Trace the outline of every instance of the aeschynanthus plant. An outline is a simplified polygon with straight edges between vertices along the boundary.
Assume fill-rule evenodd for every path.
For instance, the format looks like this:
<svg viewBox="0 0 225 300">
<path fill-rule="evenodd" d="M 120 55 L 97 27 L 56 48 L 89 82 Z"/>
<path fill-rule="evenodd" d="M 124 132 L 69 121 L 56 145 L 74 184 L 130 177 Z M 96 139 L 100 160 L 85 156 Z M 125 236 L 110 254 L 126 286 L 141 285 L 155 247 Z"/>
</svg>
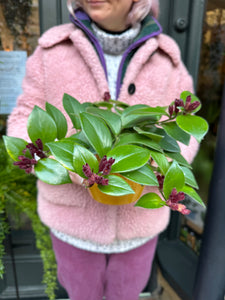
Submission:
<svg viewBox="0 0 225 300">
<path fill-rule="evenodd" d="M 87 102 L 81 103 L 69 95 L 64 93 L 63 102 L 63 107 L 70 118 L 74 128 L 74 133 L 67 137 L 67 121 L 62 112 L 46 101 L 46 110 L 35 106 L 28 119 L 27 128 L 31 143 L 19 138 L 4 136 L 5 146 L 10 156 L 15 160 L 14 164 L 23 169 L 28 173 L 33 170 L 39 179 L 49 184 L 61 184 L 72 183 L 68 171 L 74 172 L 83 178 L 83 184 L 87 189 L 96 183 L 100 191 L 108 195 L 119 196 L 135 193 L 125 178 L 145 186 L 157 186 L 159 193 L 147 193 L 140 198 L 135 205 L 152 209 L 167 206 L 186 215 L 190 212 L 182 202 L 186 195 L 203 205 L 205 205 L 196 191 L 198 186 L 191 169 L 191 167 L 182 155 L 178 142 L 188 145 L 192 135 L 199 143 L 208 131 L 208 123 L 202 118 L 194 114 L 202 107 L 199 98 L 187 91 L 181 92 L 180 99 L 176 99 L 167 107 L 152 107 L 145 104 L 141 104 L 130 106 L 126 103 L 110 99 L 110 95 L 106 92 L 104 101 L 91 103 Z"/>
</svg>

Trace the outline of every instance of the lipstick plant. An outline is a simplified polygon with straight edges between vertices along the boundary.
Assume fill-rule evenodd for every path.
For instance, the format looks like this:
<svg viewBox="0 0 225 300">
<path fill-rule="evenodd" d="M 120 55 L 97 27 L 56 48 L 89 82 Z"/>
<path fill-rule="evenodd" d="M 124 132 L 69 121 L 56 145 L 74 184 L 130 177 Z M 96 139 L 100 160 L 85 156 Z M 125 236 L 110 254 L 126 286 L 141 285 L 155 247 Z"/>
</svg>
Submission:
<svg viewBox="0 0 225 300">
<path fill-rule="evenodd" d="M 144 186 L 153 186 L 158 188 L 158 193 L 146 193 L 134 205 L 150 209 L 166 206 L 187 215 L 190 211 L 180 202 L 184 200 L 186 194 L 194 200 L 204 205 L 196 190 L 198 186 L 189 164 L 182 155 L 178 142 L 188 145 L 192 135 L 200 143 L 208 129 L 208 123 L 202 118 L 194 114 L 202 107 L 199 98 L 187 91 L 181 92 L 180 99 L 176 99 L 167 107 L 152 107 L 145 104 L 141 104 L 130 106 L 126 103 L 110 99 L 110 95 L 106 92 L 105 101 L 91 103 L 87 102 L 81 103 L 68 94 L 64 94 L 63 101 L 63 106 L 72 122 L 74 130 L 73 134 L 68 136 L 67 121 L 62 112 L 46 101 L 45 111 L 36 105 L 32 111 L 27 121 L 27 130 L 31 143 L 19 138 L 4 136 L 4 141 L 8 154 L 15 160 L 14 164 L 29 174 L 33 170 L 37 177 L 44 182 L 55 185 L 71 183 L 69 172 L 74 172 L 83 178 L 83 185 L 88 188 L 96 184 L 101 192 L 111 196 L 122 196 L 135 193 L 126 179 Z"/>
</svg>

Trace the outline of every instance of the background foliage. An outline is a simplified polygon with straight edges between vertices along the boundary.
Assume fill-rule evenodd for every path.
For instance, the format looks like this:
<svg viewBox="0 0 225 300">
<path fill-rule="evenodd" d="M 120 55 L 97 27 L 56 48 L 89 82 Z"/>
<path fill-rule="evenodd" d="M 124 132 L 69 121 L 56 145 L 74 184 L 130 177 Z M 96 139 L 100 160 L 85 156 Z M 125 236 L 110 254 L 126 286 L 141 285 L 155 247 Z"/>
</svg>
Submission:
<svg viewBox="0 0 225 300">
<path fill-rule="evenodd" d="M 24 219 L 21 215 L 25 214 L 27 218 L 31 221 L 31 225 L 36 237 L 36 245 L 40 253 L 43 263 L 44 272 L 43 277 L 43 283 L 46 284 L 46 293 L 50 299 L 55 299 L 54 291 L 56 288 L 56 269 L 57 269 L 48 228 L 42 224 L 37 214 L 36 189 L 36 179 L 34 176 L 28 175 L 22 170 L 13 166 L 12 162 L 5 150 L 2 140 L 0 142 L 0 176 L 1 180 L 0 191 L 0 278 L 3 277 L 4 270 L 3 259 L 3 255 L 5 254 L 4 241 L 10 231 L 11 221 L 10 225 L 8 220 L 12 220 L 13 229 L 21 227 Z"/>
</svg>

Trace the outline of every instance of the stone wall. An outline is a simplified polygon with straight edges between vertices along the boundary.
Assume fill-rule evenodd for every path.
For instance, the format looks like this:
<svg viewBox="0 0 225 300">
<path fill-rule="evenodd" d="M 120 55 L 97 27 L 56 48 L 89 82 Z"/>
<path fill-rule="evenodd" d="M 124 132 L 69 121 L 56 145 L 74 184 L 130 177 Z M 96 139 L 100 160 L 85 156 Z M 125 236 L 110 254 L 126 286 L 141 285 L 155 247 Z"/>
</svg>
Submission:
<svg viewBox="0 0 225 300">
<path fill-rule="evenodd" d="M 20 23 L 21 20 L 18 18 L 23 18 L 23 15 L 16 15 L 16 12 L 14 10 L 15 7 L 8 5 L 8 11 L 4 10 L 5 8 L 2 0 L 0 0 L 0 50 L 10 51 L 15 50 L 26 50 L 29 56 L 34 50 L 37 44 L 37 40 L 40 34 L 39 23 L 39 15 L 38 0 L 32 0 L 32 4 L 28 7 L 30 14 L 27 20 L 25 27 L 21 29 L 21 26 L 17 26 L 16 22 Z M 7 16 L 14 18 L 15 20 L 14 26 L 15 30 L 9 27 L 7 23 Z M 10 4 L 10 0 L 6 0 L 5 4 L 6 3 Z M 20 1 L 21 5 L 26 2 Z"/>
</svg>

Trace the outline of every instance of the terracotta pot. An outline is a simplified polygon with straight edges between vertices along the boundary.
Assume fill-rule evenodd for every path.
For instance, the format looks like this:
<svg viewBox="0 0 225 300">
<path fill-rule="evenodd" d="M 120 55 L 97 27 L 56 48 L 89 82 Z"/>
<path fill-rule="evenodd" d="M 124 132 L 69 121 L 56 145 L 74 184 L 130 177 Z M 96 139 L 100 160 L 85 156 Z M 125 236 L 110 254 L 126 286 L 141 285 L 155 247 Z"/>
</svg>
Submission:
<svg viewBox="0 0 225 300">
<path fill-rule="evenodd" d="M 90 188 L 89 189 L 90 193 L 95 200 L 101 203 L 111 205 L 123 205 L 131 203 L 137 201 L 140 197 L 143 190 L 144 186 L 141 185 L 127 179 L 123 177 L 123 178 L 131 187 L 135 192 L 135 194 L 130 194 L 122 196 L 113 196 L 102 193 L 98 188 L 98 186 L 99 185 L 95 184 Z"/>
</svg>

